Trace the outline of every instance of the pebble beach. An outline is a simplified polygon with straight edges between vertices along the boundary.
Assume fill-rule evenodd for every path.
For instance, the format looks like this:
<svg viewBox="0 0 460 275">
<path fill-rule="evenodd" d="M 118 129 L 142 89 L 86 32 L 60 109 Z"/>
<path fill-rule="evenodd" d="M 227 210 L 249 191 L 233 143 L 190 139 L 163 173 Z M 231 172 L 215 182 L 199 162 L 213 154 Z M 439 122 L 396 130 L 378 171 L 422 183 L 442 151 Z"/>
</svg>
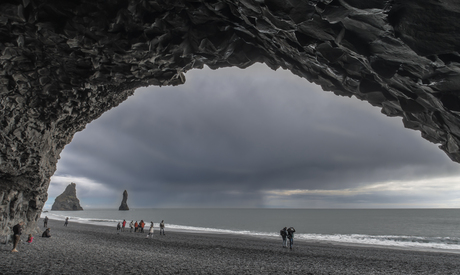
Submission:
<svg viewBox="0 0 460 275">
<path fill-rule="evenodd" d="M 242 235 L 178 232 L 165 230 L 166 236 L 160 236 L 157 227 L 153 238 L 146 238 L 148 229 L 143 233 L 130 233 L 128 228 L 122 233 L 115 228 L 70 222 L 66 228 L 63 221 L 49 220 L 48 225 L 51 230 L 52 238 L 46 238 L 36 235 L 32 244 L 26 243 L 27 235 L 22 235 L 18 253 L 11 253 L 12 244 L 1 244 L 2 259 L 0 263 L 0 274 L 460 274 L 460 255 L 455 253 L 416 251 L 366 246 L 364 247 L 300 241 L 294 241 L 294 248 L 290 250 L 282 247 L 281 239 L 271 239 Z M 44 226 L 40 220 L 39 225 Z"/>
</svg>

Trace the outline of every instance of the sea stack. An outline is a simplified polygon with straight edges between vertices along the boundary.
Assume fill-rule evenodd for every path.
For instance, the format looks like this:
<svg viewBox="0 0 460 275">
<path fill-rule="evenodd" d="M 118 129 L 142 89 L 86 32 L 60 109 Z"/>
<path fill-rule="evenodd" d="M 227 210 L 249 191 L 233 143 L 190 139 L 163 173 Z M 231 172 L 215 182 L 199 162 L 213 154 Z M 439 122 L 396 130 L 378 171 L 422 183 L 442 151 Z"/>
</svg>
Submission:
<svg viewBox="0 0 460 275">
<path fill-rule="evenodd" d="M 80 205 L 79 199 L 77 198 L 76 193 L 76 184 L 74 183 L 70 183 L 66 188 L 64 192 L 56 198 L 54 203 L 52 206 L 51 210 L 56 211 L 66 211 L 83 210 L 83 209 Z"/>
<path fill-rule="evenodd" d="M 126 190 L 124 190 L 123 194 L 123 198 L 121 204 L 119 208 L 119 210 L 129 210 L 129 208 L 127 204 L 128 194 Z"/>
</svg>

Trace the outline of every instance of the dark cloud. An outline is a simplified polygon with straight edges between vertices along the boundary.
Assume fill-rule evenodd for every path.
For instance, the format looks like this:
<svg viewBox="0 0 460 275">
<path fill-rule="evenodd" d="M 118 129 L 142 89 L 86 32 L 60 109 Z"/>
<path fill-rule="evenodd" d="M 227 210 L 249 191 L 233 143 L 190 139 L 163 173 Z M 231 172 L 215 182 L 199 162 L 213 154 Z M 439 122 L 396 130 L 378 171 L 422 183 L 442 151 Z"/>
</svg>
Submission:
<svg viewBox="0 0 460 275">
<path fill-rule="evenodd" d="M 314 194 L 297 194 L 286 196 L 272 196 L 271 199 L 272 206 L 281 208 L 285 207 L 298 208 L 425 208 L 429 207 L 446 208 L 458 208 L 458 197 L 460 194 L 459 190 L 450 191 L 445 189 L 441 192 L 421 192 L 399 191 L 379 190 L 375 192 L 369 192 L 346 194 L 328 194 L 322 193 Z"/>
<path fill-rule="evenodd" d="M 353 98 L 338 97 L 285 71 L 274 72 L 261 64 L 247 69 L 196 70 L 188 73 L 186 85 L 176 87 L 151 87 L 138 90 L 131 98 L 92 123 L 82 132 L 76 134 L 73 141 L 63 150 L 56 175 L 86 178 L 120 192 L 126 189 L 138 198 L 135 206 L 246 206 L 250 207 L 269 206 L 264 200 L 264 191 L 275 189 L 335 189 L 356 187 L 382 181 L 440 177 L 459 174 L 458 164 L 453 163 L 436 146 L 421 138 L 419 132 L 404 129 L 400 118 L 389 118 L 381 114 L 379 109 Z"/>
</svg>

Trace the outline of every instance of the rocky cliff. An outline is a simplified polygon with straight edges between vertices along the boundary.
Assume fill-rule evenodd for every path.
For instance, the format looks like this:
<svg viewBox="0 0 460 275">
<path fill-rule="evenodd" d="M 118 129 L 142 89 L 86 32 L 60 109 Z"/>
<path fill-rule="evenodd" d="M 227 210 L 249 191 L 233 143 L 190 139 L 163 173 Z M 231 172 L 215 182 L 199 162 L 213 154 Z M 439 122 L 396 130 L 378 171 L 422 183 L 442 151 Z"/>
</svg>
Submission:
<svg viewBox="0 0 460 275">
<path fill-rule="evenodd" d="M 128 194 L 126 190 L 124 190 L 123 195 L 122 201 L 120 206 L 119 209 L 120 210 L 129 210 L 129 208 L 127 204 Z"/>
<path fill-rule="evenodd" d="M 80 202 L 76 194 L 76 183 L 72 183 L 68 185 L 63 193 L 57 197 L 56 197 L 55 201 L 52 206 L 51 210 L 56 211 L 67 211 L 82 210 L 84 209 L 80 206 Z"/>
<path fill-rule="evenodd" d="M 338 95 L 354 96 L 380 108 L 385 115 L 402 117 L 404 126 L 419 131 L 425 139 L 438 144 L 453 161 L 460 161 L 460 99 L 458 89 L 460 85 L 460 2 L 455 0 L 209 0 L 90 0 L 68 1 L 40 0 L 4 0 L 0 4 L 0 230 L 4 232 L 18 220 L 23 219 L 29 227 L 34 225 L 47 198 L 47 189 L 61 151 L 84 126 L 130 96 L 137 87 L 152 85 L 176 85 L 185 83 L 184 72 L 208 66 L 214 69 L 231 66 L 244 68 L 261 61 L 275 70 L 281 67 Z"/>
</svg>

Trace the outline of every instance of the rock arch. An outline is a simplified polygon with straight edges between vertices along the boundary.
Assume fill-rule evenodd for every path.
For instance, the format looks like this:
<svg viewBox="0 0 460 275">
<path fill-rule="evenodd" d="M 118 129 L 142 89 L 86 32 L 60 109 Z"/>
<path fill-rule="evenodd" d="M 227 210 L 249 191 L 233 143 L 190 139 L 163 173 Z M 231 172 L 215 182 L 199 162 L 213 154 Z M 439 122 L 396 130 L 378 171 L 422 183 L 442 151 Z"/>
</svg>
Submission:
<svg viewBox="0 0 460 275">
<path fill-rule="evenodd" d="M 17 220 L 25 220 L 29 229 L 33 229 L 47 198 L 47 189 L 61 151 L 85 125 L 126 99 L 138 87 L 152 85 L 179 85 L 185 82 L 184 72 L 207 65 L 213 69 L 230 66 L 245 68 L 257 62 L 263 62 L 273 69 L 282 67 L 339 95 L 354 96 L 381 108 L 385 115 L 403 117 L 404 126 L 420 131 L 425 139 L 440 145 L 453 161 L 460 162 L 460 98 L 457 91 L 460 86 L 460 4 L 454 0 L 387 0 L 185 0 L 4 0 L 0 5 L 0 217 L 0 229 L 4 234 Z"/>
</svg>

